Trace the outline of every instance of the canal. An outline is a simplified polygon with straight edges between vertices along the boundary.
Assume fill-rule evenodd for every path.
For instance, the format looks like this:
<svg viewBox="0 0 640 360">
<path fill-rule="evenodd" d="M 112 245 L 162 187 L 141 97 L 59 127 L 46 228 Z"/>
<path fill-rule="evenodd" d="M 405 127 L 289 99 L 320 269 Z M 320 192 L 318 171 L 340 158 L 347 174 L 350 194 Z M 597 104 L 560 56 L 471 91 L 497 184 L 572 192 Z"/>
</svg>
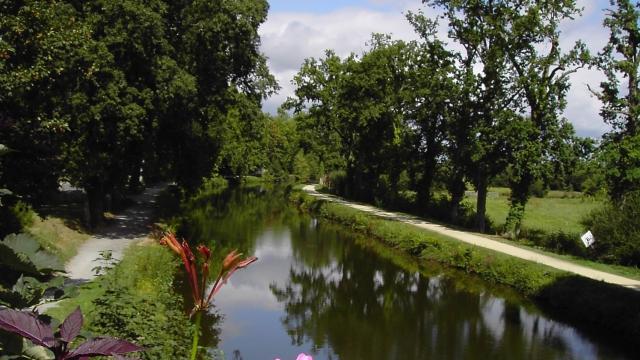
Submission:
<svg viewBox="0 0 640 360">
<path fill-rule="evenodd" d="M 533 304 L 509 289 L 491 285 L 464 273 L 417 261 L 377 242 L 358 235 L 349 229 L 302 214 L 287 203 L 284 189 L 244 188 L 228 189 L 217 195 L 203 196 L 191 203 L 183 215 L 183 234 L 195 243 L 208 243 L 221 256 L 233 247 L 258 257 L 259 261 L 245 270 L 237 272 L 217 296 L 207 322 L 206 341 L 209 347 L 221 349 L 227 359 L 261 360 L 266 359 L 294 359 L 300 351 L 313 355 L 314 360 L 331 359 L 357 360 L 366 359 L 581 359 L 627 359 L 624 355 L 605 343 L 595 341 L 571 327 L 547 316 Z"/>
</svg>

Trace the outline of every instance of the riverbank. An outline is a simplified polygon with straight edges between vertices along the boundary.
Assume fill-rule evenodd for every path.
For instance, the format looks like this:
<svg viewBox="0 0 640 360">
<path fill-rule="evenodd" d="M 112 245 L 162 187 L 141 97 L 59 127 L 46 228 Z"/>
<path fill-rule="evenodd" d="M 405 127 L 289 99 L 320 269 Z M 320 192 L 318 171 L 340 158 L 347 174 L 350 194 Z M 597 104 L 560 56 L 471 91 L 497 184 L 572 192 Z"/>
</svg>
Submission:
<svg viewBox="0 0 640 360">
<path fill-rule="evenodd" d="M 131 246 L 124 251 L 122 261 L 105 271 L 104 274 L 81 286 L 74 297 L 59 302 L 56 307 L 47 310 L 47 314 L 60 321 L 79 306 L 85 316 L 84 330 L 94 334 L 107 335 L 125 339 L 145 348 L 141 355 L 142 359 L 171 359 L 182 358 L 190 347 L 193 328 L 188 318 L 182 295 L 179 292 L 180 286 L 176 278 L 180 265 L 176 257 L 167 249 L 151 242 L 141 242 Z"/>
<path fill-rule="evenodd" d="M 635 353 L 640 353 L 640 348 L 636 341 L 640 334 L 640 292 L 623 287 L 579 276 L 541 264 L 514 257 L 489 249 L 462 242 L 447 236 L 394 220 L 390 220 L 355 209 L 344 204 L 312 196 L 299 189 L 290 193 L 290 200 L 303 210 L 349 227 L 356 231 L 378 239 L 390 246 L 401 250 L 423 261 L 434 261 L 475 274 L 487 281 L 511 286 L 526 296 L 532 299 L 553 315 L 574 325 L 593 336 L 606 336 Z M 603 329 L 607 329 L 607 333 L 603 335 Z"/>
</svg>

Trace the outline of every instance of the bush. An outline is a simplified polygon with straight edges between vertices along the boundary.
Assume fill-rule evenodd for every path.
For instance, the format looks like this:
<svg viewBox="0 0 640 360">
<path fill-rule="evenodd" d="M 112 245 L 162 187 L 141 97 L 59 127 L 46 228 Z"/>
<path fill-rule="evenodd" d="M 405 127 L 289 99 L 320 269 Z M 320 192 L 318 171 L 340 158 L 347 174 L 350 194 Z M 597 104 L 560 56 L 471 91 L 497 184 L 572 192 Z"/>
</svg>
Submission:
<svg viewBox="0 0 640 360">
<path fill-rule="evenodd" d="M 626 195 L 623 200 L 618 203 L 611 203 L 598 210 L 591 213 L 582 223 L 591 230 L 595 238 L 595 242 L 592 248 L 594 256 L 601 261 L 629 266 L 640 266 L 640 191 L 635 191 Z"/>
<path fill-rule="evenodd" d="M 128 250 L 122 262 L 103 277 L 98 280 L 104 292 L 101 296 L 94 300 L 90 318 L 89 331 L 125 339 L 147 348 L 141 355 L 143 359 L 175 359 L 184 357 L 189 348 L 193 329 L 188 319 L 181 295 L 174 291 L 174 275 L 178 267 L 177 261 L 168 250 L 157 245 L 149 246 L 133 246 Z"/>
<path fill-rule="evenodd" d="M 326 181 L 326 185 L 328 189 L 329 189 L 331 193 L 343 196 L 347 196 L 346 191 L 347 193 L 347 176 L 345 171 L 341 170 L 337 170 L 330 172 L 327 176 Z"/>
<path fill-rule="evenodd" d="M 548 191 L 548 189 L 545 184 L 541 179 L 537 179 L 530 187 L 530 193 L 534 196 L 539 198 L 543 198 L 547 195 Z"/>
</svg>

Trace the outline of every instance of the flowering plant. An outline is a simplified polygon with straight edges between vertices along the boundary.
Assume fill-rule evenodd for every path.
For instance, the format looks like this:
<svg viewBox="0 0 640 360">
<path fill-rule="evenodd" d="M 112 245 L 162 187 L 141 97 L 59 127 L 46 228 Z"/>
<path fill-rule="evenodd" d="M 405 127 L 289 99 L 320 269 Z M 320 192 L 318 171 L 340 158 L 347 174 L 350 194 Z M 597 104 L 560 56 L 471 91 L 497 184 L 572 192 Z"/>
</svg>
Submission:
<svg viewBox="0 0 640 360">
<path fill-rule="evenodd" d="M 195 359 L 197 352 L 199 330 L 201 319 L 201 313 L 209 307 L 212 299 L 233 274 L 236 270 L 245 268 L 257 260 L 256 256 L 252 256 L 242 259 L 242 254 L 234 250 L 229 253 L 223 261 L 222 266 L 214 283 L 209 293 L 205 296 L 207 283 L 210 270 L 211 254 L 211 250 L 202 244 L 197 247 L 197 251 L 202 257 L 200 280 L 198 277 L 196 258 L 189 245 L 185 240 L 179 241 L 176 236 L 172 231 L 167 231 L 161 236 L 160 243 L 167 246 L 180 256 L 186 271 L 194 304 L 189 317 L 195 316 L 196 328 L 192 349 L 191 359 Z"/>
</svg>

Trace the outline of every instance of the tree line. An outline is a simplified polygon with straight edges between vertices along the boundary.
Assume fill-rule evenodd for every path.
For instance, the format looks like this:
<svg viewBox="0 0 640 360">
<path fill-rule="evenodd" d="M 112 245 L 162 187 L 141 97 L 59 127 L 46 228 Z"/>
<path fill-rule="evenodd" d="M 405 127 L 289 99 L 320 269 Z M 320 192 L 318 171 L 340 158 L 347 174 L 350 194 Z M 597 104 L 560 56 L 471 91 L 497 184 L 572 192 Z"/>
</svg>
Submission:
<svg viewBox="0 0 640 360">
<path fill-rule="evenodd" d="M 262 133 L 256 133 L 253 123 L 264 120 L 260 102 L 277 89 L 277 83 L 268 70 L 265 57 L 259 51 L 260 40 L 257 29 L 266 19 L 268 8 L 267 0 L 204 1 L 188 0 L 56 0 L 46 1 L 24 0 L 1 0 L 0 5 L 0 142 L 4 154 L 0 169 L 0 186 L 34 203 L 43 201 L 57 190 L 60 179 L 86 190 L 92 225 L 100 222 L 107 194 L 116 202 L 127 191 L 139 189 L 141 176 L 147 181 L 162 179 L 175 180 L 186 189 L 196 189 L 202 178 L 216 172 L 225 174 L 245 171 L 247 153 L 259 151 L 253 144 L 262 138 Z"/>
<path fill-rule="evenodd" d="M 319 158 L 329 155 L 339 160 L 332 169 L 344 169 L 344 177 L 337 176 L 341 193 L 358 199 L 393 204 L 401 203 L 408 189 L 416 193 L 415 203 L 420 211 L 435 213 L 453 222 L 458 222 L 467 184 L 471 184 L 478 193 L 474 228 L 484 232 L 488 186 L 499 177 L 511 189 L 510 206 L 504 230 L 505 235 L 516 237 L 520 229 L 526 205 L 538 181 L 549 183 L 578 175 L 589 177 L 589 170 L 601 174 L 611 199 L 619 201 L 640 187 L 640 137 L 638 133 L 638 53 L 640 4 L 627 0 L 612 0 L 604 24 L 610 33 L 609 43 L 600 53 L 592 54 L 581 40 L 569 48 L 561 48 L 560 25 L 579 16 L 581 12 L 575 1 L 487 0 L 423 0 L 424 4 L 442 14 L 436 19 L 427 18 L 422 12 L 406 14 L 420 38 L 415 41 L 394 40 L 388 35 L 374 35 L 363 54 L 341 58 L 328 49 L 324 57 L 307 59 L 294 79 L 295 93 L 284 106 L 298 114 L 298 127 L 310 133 L 322 147 Z M 576 136 L 573 126 L 564 116 L 571 75 L 582 68 L 598 68 L 608 76 L 599 89 L 590 89 L 604 104 L 601 113 L 604 121 L 612 127 L 596 150 L 595 140 Z M 447 192 L 446 205 L 434 195 L 437 182 Z M 449 45 L 438 34 L 439 22 L 447 25 Z"/>
</svg>

